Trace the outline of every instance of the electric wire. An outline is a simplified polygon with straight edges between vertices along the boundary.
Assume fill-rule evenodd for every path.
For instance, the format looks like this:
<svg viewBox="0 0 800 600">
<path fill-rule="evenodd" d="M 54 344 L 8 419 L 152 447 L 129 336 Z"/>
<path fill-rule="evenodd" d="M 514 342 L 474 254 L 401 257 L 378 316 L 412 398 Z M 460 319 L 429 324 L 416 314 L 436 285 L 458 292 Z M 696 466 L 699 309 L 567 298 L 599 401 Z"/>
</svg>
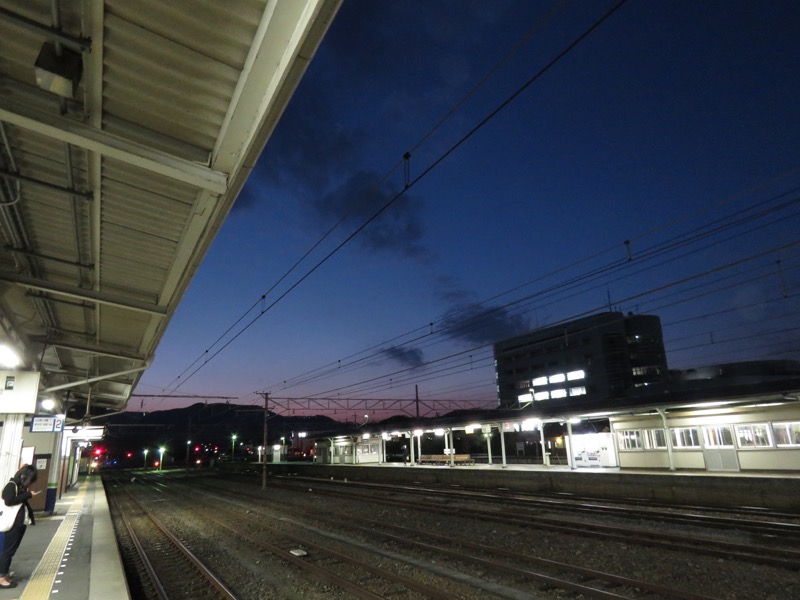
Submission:
<svg viewBox="0 0 800 600">
<path fill-rule="evenodd" d="M 542 68 L 518 88 L 458 140 L 429 164 L 416 178 L 406 183 L 405 188 L 393 196 L 371 216 L 340 243 L 321 259 L 267 307 L 263 309 L 240 330 L 211 355 L 204 351 L 205 361 L 195 368 L 168 393 L 173 393 L 201 369 L 217 356 L 273 307 L 323 265 L 345 245 L 382 214 L 409 190 L 437 167 L 533 84 L 580 44 L 616 12 L 627 0 L 619 0 L 616 4 L 580 35 L 563 49 Z"/>
<path fill-rule="evenodd" d="M 687 245 L 691 240 L 686 238 L 687 234 L 681 234 L 680 236 L 676 236 L 673 240 L 678 240 L 680 243 L 673 243 L 668 246 L 663 244 L 660 246 L 662 253 L 666 247 L 673 249 L 676 247 Z M 707 225 L 693 230 L 695 233 L 700 232 L 699 240 L 708 237 L 711 230 L 711 225 Z M 655 255 L 655 250 L 649 250 L 641 253 L 642 258 L 637 258 L 636 262 L 638 267 L 640 262 L 651 258 Z M 781 206 L 772 209 L 761 211 L 760 216 L 766 215 L 778 210 L 784 206 L 788 206 L 797 202 L 797 198 L 793 200 L 785 203 Z M 514 304 L 531 298 L 533 296 L 528 296 L 497 308 L 507 308 Z M 725 231 L 731 228 L 731 224 L 730 223 L 726 225 L 718 226 L 713 230 L 717 232 Z M 303 379 L 302 376 L 299 380 L 295 378 L 295 383 L 306 383 L 319 378 L 307 378 Z M 570 282 L 562 282 L 562 283 L 545 291 L 551 292 L 555 289 L 566 286 Z M 749 233 L 758 228 L 754 228 L 745 232 L 741 232 L 735 236 L 728 238 L 729 240 L 735 237 Z M 623 268 L 627 268 L 634 264 L 629 262 L 617 267 Z M 721 223 L 731 218 L 731 216 L 729 216 L 714 223 Z M 747 221 L 741 219 L 735 223 L 737 226 Z M 614 266 L 613 263 L 600 269 L 601 271 Z M 457 333 L 457 330 L 450 330 L 446 333 L 450 334 Z M 588 273 L 583 276 L 596 274 L 598 271 Z M 564 300 L 563 296 L 553 301 Z M 543 292 L 539 291 L 536 295 L 543 295 Z M 421 339 L 428 336 L 421 336 L 415 339 Z M 422 326 L 415 331 L 423 330 Z M 663 262 L 656 266 L 664 266 Z M 329 373 L 322 372 L 321 375 L 325 375 Z M 362 360 L 364 360 L 369 357 L 362 357 Z M 474 321 L 469 325 L 474 326 Z M 639 268 L 639 272 L 643 271 Z M 780 197 L 786 194 L 781 194 Z M 751 217 L 749 220 L 756 217 Z M 339 367 L 341 370 L 341 363 Z M 398 336 L 399 338 L 403 336 Z"/>
<path fill-rule="evenodd" d="M 493 77 L 503 65 L 527 43 L 565 4 L 564 0 L 559 0 L 540 20 L 536 22 L 508 52 L 469 90 L 416 142 L 405 156 L 416 151 L 457 112 L 459 108 Z M 208 362 L 208 353 L 230 333 L 272 292 L 285 280 L 337 229 L 357 210 L 359 204 L 355 204 L 352 209 L 348 211 L 319 238 L 306 252 L 285 271 L 271 287 L 265 292 L 230 326 L 209 345 L 207 349 L 170 382 L 164 386 L 163 391 L 179 380 L 193 367 L 205 358 Z M 402 157 L 386 171 L 376 184 L 378 186 L 385 182 L 405 162 Z"/>
<path fill-rule="evenodd" d="M 635 294 L 625 300 L 628 300 L 654 293 L 685 282 L 695 280 L 708 274 L 716 272 L 724 268 L 728 268 L 755 258 L 756 257 L 749 257 L 740 261 L 734 261 L 722 267 L 718 267 L 686 277 L 674 282 L 653 288 L 645 292 Z M 334 392 L 339 392 L 377 381 L 383 379 L 385 383 L 387 377 L 395 378 L 416 368 L 417 367 L 409 367 L 411 368 L 396 370 L 390 373 L 369 378 L 361 382 L 353 383 L 320 393 L 327 394 Z M 470 352 L 475 353 L 482 347 L 478 346 L 461 352 L 454 353 L 442 358 L 431 361 L 425 365 L 438 364 L 457 356 L 462 356 L 466 353 Z M 596 309 L 582 312 L 576 315 L 572 315 L 568 318 L 559 322 L 567 322 L 596 312 Z M 783 246 L 792 246 L 800 244 L 800 242 L 791 242 Z M 372 386 L 373 391 L 378 388 Z M 448 367 L 448 369 L 452 369 L 456 367 Z M 403 380 L 398 380 L 398 383 Z"/>
</svg>

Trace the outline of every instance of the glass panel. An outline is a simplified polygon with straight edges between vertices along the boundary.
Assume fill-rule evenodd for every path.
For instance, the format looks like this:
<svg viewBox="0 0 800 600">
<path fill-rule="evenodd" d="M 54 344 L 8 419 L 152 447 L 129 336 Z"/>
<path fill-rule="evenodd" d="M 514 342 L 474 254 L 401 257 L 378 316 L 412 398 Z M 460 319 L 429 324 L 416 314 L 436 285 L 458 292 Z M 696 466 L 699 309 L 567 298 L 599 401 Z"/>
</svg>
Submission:
<svg viewBox="0 0 800 600">
<path fill-rule="evenodd" d="M 777 423 L 773 425 L 776 441 L 777 446 L 800 446 L 800 423 L 796 422 L 791 422 L 787 423 Z"/>
<path fill-rule="evenodd" d="M 672 429 L 673 446 L 677 448 L 690 447 L 700 447 L 699 438 L 697 428 L 691 427 L 693 428 L 680 428 Z"/>
<path fill-rule="evenodd" d="M 733 435 L 731 426 L 715 426 L 703 427 L 703 430 L 706 447 L 710 448 L 723 447 L 733 447 Z"/>
<path fill-rule="evenodd" d="M 642 449 L 641 436 L 641 432 L 638 430 L 623 430 L 618 432 L 618 444 L 620 449 L 629 450 Z"/>
<path fill-rule="evenodd" d="M 646 448 L 653 449 L 666 448 L 666 432 L 662 429 L 651 429 L 645 431 L 645 436 Z"/>
</svg>

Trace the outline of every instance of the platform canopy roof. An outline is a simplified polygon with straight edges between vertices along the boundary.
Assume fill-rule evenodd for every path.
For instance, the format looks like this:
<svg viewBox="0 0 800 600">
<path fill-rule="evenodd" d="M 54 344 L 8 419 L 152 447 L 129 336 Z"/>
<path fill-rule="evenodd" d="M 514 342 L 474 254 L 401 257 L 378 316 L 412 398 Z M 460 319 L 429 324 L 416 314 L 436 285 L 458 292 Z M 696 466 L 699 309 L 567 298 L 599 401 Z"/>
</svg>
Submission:
<svg viewBox="0 0 800 600">
<path fill-rule="evenodd" d="M 71 418 L 95 417 L 124 409 L 140 377 L 150 363 L 168 323 L 339 7 L 340 0 L 198 0 L 169 2 L 157 0 L 0 0 L 0 339 L 22 354 L 22 369 L 41 371 L 40 397 L 49 396 L 66 403 Z"/>
</svg>

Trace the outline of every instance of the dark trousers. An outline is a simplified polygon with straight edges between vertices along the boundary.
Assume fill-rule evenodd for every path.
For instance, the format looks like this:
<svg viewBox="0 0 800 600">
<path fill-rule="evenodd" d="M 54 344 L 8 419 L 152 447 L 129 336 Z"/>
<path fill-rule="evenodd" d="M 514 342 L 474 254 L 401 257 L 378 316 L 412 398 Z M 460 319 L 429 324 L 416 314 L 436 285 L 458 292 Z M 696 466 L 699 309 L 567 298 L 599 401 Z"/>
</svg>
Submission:
<svg viewBox="0 0 800 600">
<path fill-rule="evenodd" d="M 17 550 L 26 531 L 26 525 L 16 525 L 4 534 L 4 541 L 2 554 L 0 556 L 0 576 L 7 576 L 10 568 L 11 561 Z"/>
</svg>

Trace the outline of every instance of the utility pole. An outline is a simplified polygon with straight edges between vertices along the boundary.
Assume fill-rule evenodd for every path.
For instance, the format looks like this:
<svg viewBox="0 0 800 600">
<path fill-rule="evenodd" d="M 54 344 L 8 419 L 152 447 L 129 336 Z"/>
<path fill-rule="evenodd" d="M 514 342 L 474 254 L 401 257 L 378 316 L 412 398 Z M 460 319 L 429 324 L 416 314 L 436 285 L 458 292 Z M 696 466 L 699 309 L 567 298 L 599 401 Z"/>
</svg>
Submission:
<svg viewBox="0 0 800 600">
<path fill-rule="evenodd" d="M 267 461 L 268 427 L 267 423 L 268 419 L 268 407 L 269 393 L 265 392 L 261 394 L 264 399 L 264 410 L 263 433 L 262 479 L 262 490 L 266 490 L 267 474 Z"/>
</svg>

